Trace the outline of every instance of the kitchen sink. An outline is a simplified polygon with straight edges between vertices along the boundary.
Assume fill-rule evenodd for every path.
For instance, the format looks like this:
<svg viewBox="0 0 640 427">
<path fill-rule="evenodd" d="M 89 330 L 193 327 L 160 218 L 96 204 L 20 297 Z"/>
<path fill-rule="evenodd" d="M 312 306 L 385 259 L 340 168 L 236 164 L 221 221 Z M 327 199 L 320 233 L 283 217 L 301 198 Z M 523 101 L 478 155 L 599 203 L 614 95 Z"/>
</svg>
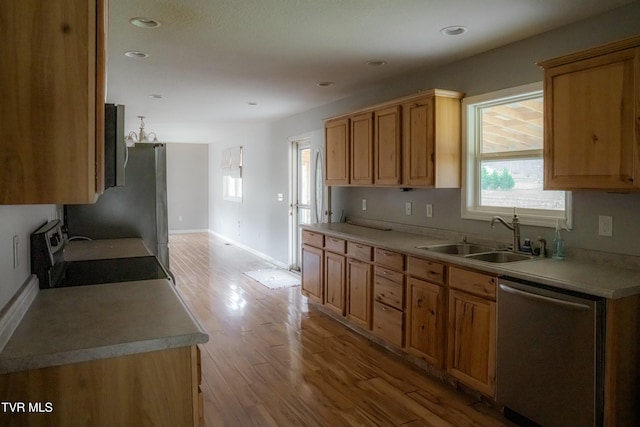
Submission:
<svg viewBox="0 0 640 427">
<path fill-rule="evenodd" d="M 501 251 L 494 251 L 492 252 L 481 253 L 469 255 L 465 257 L 469 259 L 477 260 L 494 263 L 506 263 L 520 261 L 531 260 L 535 257 L 528 255 L 515 253 L 511 252 Z"/>
<path fill-rule="evenodd" d="M 455 244 L 445 244 L 437 245 L 421 246 L 417 246 L 418 249 L 422 249 L 434 252 L 456 255 L 466 255 L 482 253 L 495 251 L 495 249 L 490 247 L 480 245 L 465 243 L 459 243 Z"/>
</svg>

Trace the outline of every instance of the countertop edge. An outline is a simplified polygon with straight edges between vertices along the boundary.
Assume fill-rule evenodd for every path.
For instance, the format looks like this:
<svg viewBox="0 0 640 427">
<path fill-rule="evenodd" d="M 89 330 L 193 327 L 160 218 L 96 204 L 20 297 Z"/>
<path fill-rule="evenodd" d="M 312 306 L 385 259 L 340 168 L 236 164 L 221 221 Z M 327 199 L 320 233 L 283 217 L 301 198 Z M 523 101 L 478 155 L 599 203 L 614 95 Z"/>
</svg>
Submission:
<svg viewBox="0 0 640 427">
<path fill-rule="evenodd" d="M 582 265 L 576 261 L 558 261 L 548 258 L 536 260 L 515 262 L 506 264 L 494 264 L 465 258 L 460 256 L 427 251 L 415 247 L 417 240 L 426 245 L 445 243 L 452 243 L 452 241 L 440 238 L 398 231 L 393 231 L 370 229 L 364 226 L 339 223 L 330 224 L 307 224 L 299 226 L 303 229 L 350 240 L 379 247 L 402 252 L 407 254 L 445 263 L 462 268 L 472 269 L 486 273 L 512 277 L 566 290 L 609 299 L 619 299 L 640 294 L 640 284 L 617 289 L 589 286 L 589 284 L 576 284 L 575 282 L 556 277 L 528 272 L 525 272 L 518 268 L 518 264 L 544 263 L 549 262 L 572 263 L 574 267 Z M 416 240 L 406 245 L 394 245 L 379 239 L 333 229 L 335 226 L 348 228 L 355 227 L 353 230 L 363 229 L 363 233 L 380 236 L 387 234 L 396 238 L 403 237 Z"/>
<path fill-rule="evenodd" d="M 117 344 L 100 347 L 74 350 L 56 353 L 0 360 L 0 374 L 4 374 L 26 370 L 44 368 L 89 361 L 123 356 L 188 346 L 206 343 L 209 339 L 208 334 L 200 332 L 176 336 L 157 338 L 148 340 Z"/>
</svg>

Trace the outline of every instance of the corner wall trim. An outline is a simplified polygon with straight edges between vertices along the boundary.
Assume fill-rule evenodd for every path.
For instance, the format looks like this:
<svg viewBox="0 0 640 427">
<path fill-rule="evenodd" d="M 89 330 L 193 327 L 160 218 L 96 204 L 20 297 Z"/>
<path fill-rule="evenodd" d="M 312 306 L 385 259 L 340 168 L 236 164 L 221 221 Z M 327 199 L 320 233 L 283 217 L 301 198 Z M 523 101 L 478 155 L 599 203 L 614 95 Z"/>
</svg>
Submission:
<svg viewBox="0 0 640 427">
<path fill-rule="evenodd" d="M 0 312 L 0 351 L 3 349 L 20 323 L 39 291 L 39 283 L 36 275 L 30 275 L 15 295 L 4 308 Z"/>
</svg>

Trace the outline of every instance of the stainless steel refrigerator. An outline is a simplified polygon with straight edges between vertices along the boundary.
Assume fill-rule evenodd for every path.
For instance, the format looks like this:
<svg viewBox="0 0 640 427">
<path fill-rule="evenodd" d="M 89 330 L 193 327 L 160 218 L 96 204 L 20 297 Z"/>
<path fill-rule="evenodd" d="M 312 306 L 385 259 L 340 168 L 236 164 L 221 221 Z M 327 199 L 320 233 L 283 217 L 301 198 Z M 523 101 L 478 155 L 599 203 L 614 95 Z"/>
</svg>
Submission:
<svg viewBox="0 0 640 427">
<path fill-rule="evenodd" d="M 166 176 L 166 147 L 162 144 L 138 144 L 128 149 L 128 158 L 125 170 L 125 186 L 107 188 L 95 204 L 79 205 L 64 205 L 64 221 L 70 238 L 81 236 L 92 239 L 120 238 L 141 237 L 149 250 L 156 255 L 165 268 L 169 271 L 168 230 Z"/>
</svg>

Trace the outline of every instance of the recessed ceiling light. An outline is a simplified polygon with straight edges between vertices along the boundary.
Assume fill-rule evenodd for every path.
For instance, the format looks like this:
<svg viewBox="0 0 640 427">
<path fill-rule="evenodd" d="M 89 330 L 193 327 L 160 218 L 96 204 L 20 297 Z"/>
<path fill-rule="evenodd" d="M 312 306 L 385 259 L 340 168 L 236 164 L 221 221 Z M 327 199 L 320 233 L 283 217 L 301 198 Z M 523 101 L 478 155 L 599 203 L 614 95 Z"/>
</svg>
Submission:
<svg viewBox="0 0 640 427">
<path fill-rule="evenodd" d="M 257 104 L 257 102 L 248 102 L 247 104 L 251 106 L 256 106 Z"/>
<path fill-rule="evenodd" d="M 149 98 L 156 99 L 162 99 L 163 97 L 163 95 L 159 94 L 152 94 L 148 95 Z"/>
<path fill-rule="evenodd" d="M 329 81 L 322 81 L 324 82 L 319 82 L 318 81 L 317 86 L 322 87 L 329 87 L 334 85 L 336 83 Z"/>
<path fill-rule="evenodd" d="M 467 28 L 463 26 L 450 26 L 443 28 L 439 31 L 443 34 L 449 36 L 455 36 L 463 34 L 467 32 Z"/>
<path fill-rule="evenodd" d="M 156 20 L 150 18 L 140 17 L 134 17 L 136 18 L 132 18 L 128 21 L 133 25 L 142 28 L 156 28 L 160 26 L 160 22 Z"/>
<path fill-rule="evenodd" d="M 372 60 L 367 62 L 366 61 L 366 65 L 374 67 L 377 67 L 382 66 L 386 64 L 386 61 L 382 60 Z"/>
<path fill-rule="evenodd" d="M 145 52 L 137 51 L 127 51 L 124 55 L 130 58 L 145 58 L 149 57 L 149 54 Z"/>
</svg>

